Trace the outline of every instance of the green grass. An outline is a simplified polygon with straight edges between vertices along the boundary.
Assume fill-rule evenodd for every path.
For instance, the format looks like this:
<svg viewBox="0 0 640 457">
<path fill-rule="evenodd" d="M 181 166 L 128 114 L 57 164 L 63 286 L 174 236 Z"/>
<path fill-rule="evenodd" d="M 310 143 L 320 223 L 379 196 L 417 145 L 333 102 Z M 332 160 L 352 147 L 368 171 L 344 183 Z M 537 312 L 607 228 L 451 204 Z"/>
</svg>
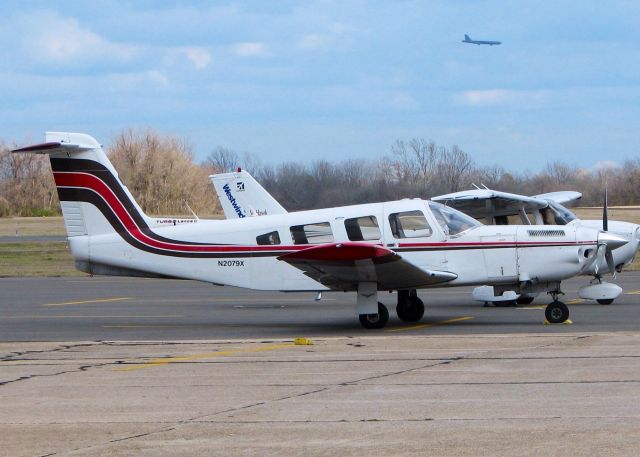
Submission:
<svg viewBox="0 0 640 457">
<path fill-rule="evenodd" d="M 66 235 L 63 219 L 62 217 L 6 217 L 0 219 L 0 236 L 62 236 Z"/>
<path fill-rule="evenodd" d="M 66 242 L 46 242 L 42 243 L 0 243 L 0 277 L 31 277 L 54 276 L 82 276 L 87 275 L 75 269 L 72 257 Z"/>
</svg>

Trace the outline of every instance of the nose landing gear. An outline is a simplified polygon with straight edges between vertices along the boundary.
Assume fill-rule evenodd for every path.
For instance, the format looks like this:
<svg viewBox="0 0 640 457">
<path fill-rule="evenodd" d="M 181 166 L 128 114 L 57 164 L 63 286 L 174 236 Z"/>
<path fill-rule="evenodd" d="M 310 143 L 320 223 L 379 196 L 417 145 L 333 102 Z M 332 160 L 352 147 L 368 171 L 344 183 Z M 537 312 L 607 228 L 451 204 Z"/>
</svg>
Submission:
<svg viewBox="0 0 640 457">
<path fill-rule="evenodd" d="M 547 321 L 552 324 L 563 323 L 568 320 L 569 316 L 569 310 L 567 306 L 562 302 L 558 300 L 558 295 L 562 292 L 556 291 L 551 293 L 553 300 L 545 309 L 545 316 Z"/>
</svg>

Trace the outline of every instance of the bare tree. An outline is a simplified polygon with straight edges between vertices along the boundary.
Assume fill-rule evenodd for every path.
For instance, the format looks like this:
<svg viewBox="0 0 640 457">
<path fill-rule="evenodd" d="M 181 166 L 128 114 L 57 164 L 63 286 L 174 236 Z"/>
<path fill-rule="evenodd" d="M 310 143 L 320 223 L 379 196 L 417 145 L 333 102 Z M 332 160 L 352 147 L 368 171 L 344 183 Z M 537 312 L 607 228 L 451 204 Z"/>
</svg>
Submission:
<svg viewBox="0 0 640 457">
<path fill-rule="evenodd" d="M 108 154 L 124 183 L 130 188 L 132 193 L 144 211 L 159 215 L 189 215 L 188 204 L 197 214 L 210 215 L 217 211 L 217 200 L 214 195 L 206 169 L 194 163 L 191 146 L 183 140 L 175 137 L 161 135 L 151 130 L 139 132 L 130 129 L 117 136 L 111 144 Z"/>
</svg>

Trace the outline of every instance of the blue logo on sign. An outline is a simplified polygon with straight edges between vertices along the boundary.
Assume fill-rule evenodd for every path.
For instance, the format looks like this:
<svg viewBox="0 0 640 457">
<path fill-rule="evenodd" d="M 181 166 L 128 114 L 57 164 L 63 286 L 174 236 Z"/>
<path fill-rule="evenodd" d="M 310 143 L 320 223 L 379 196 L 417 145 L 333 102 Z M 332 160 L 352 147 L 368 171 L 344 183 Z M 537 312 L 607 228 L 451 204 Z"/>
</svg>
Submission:
<svg viewBox="0 0 640 457">
<path fill-rule="evenodd" d="M 237 203 L 236 200 L 231 193 L 231 192 L 230 188 L 228 184 L 223 185 L 223 189 L 228 199 L 235 211 L 239 218 L 243 218 L 246 217 L 245 212 L 244 214 L 240 207 Z"/>
</svg>

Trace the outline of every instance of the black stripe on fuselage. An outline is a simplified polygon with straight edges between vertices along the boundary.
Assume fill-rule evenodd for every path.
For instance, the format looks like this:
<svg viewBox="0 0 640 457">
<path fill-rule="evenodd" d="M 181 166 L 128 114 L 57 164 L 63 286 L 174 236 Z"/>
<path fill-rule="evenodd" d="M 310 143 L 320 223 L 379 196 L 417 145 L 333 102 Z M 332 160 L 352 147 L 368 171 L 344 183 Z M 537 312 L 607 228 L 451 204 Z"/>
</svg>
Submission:
<svg viewBox="0 0 640 457">
<path fill-rule="evenodd" d="M 122 185 L 105 166 L 95 161 L 84 159 L 76 159 L 54 158 L 50 158 L 52 169 L 55 172 L 78 172 L 90 174 L 102 180 L 106 185 L 111 190 L 140 229 L 145 235 L 158 241 L 176 244 L 191 245 L 206 245 L 211 243 L 202 243 L 171 239 L 159 235 L 149 228 L 145 220 L 137 210 L 136 206 L 122 188 Z M 60 196 L 60 187 L 58 191 Z"/>
<path fill-rule="evenodd" d="M 147 252 L 164 256 L 194 258 L 204 258 L 275 257 L 290 252 L 286 250 L 281 251 L 251 252 L 187 252 L 176 250 L 166 250 L 150 246 L 141 242 L 129 233 L 120 220 L 101 196 L 92 190 L 81 188 L 72 188 L 60 187 L 58 190 L 61 201 L 79 201 L 88 203 L 94 205 L 103 215 L 117 233 L 125 241 L 137 249 Z"/>
</svg>

